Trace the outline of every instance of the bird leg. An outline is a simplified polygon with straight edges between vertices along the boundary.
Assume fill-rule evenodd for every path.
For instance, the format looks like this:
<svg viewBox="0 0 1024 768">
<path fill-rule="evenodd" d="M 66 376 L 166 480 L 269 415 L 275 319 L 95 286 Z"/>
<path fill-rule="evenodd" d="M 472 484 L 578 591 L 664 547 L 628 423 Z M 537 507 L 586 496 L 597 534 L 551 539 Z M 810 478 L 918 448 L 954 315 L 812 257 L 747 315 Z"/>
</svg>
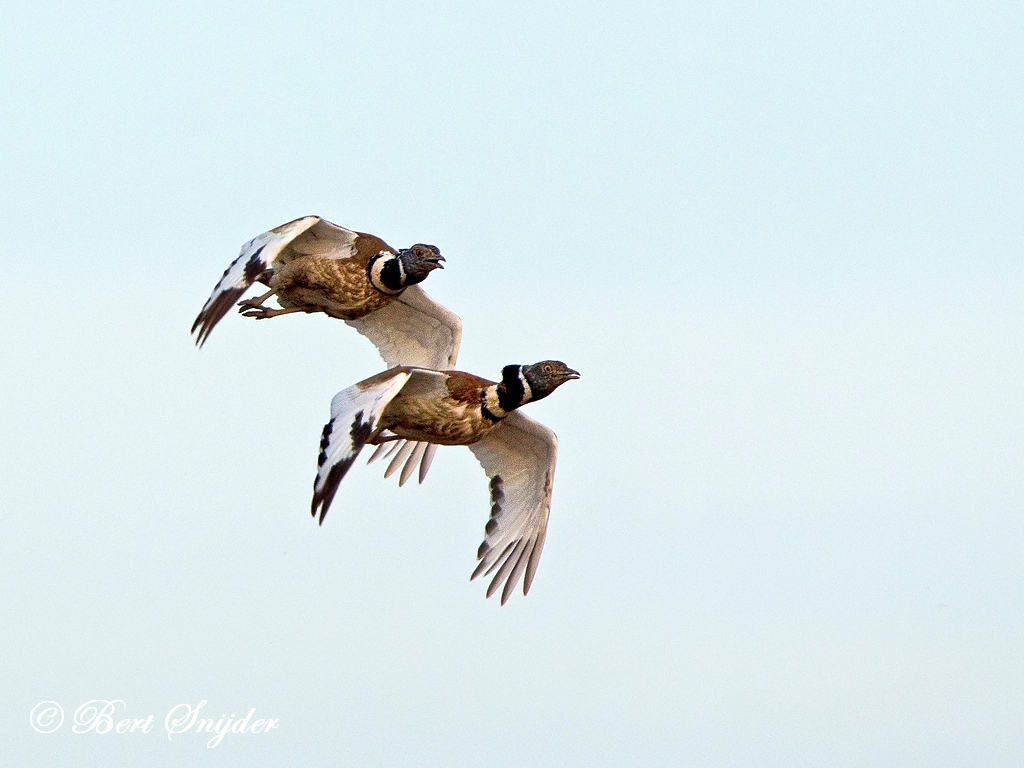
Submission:
<svg viewBox="0 0 1024 768">
<path fill-rule="evenodd" d="M 297 312 L 303 312 L 320 311 L 318 310 L 312 310 L 306 307 L 295 307 L 279 309 L 273 309 L 262 307 L 253 307 L 244 311 L 240 310 L 243 316 L 259 319 L 265 319 L 281 315 Z"/>
<path fill-rule="evenodd" d="M 261 309 L 264 302 L 276 293 L 276 289 L 273 289 L 260 296 L 238 302 L 239 312 L 252 309 Z"/>
</svg>

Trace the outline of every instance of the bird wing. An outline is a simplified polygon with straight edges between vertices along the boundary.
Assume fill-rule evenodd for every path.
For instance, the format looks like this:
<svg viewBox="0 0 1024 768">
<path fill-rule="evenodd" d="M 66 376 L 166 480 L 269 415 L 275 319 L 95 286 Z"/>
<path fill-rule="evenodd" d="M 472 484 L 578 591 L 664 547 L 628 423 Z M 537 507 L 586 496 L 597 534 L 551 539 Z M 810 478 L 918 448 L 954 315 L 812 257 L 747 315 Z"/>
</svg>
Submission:
<svg viewBox="0 0 1024 768">
<path fill-rule="evenodd" d="M 449 370 L 456 364 L 462 333 L 462 324 L 459 317 L 433 300 L 417 285 L 404 290 L 395 301 L 358 319 L 345 322 L 373 342 L 387 366 L 414 366 L 437 370 Z M 398 484 L 404 485 L 419 462 L 419 483 L 425 479 L 437 446 L 420 442 L 397 441 L 379 446 L 367 463 L 376 460 L 385 450 L 394 455 L 384 475 L 389 477 L 405 462 Z"/>
<path fill-rule="evenodd" d="M 304 255 L 315 254 L 332 258 L 346 258 L 354 253 L 354 244 L 358 234 L 315 216 L 307 216 L 282 225 L 251 239 L 242 246 L 240 254 L 227 268 L 194 322 L 190 332 L 197 333 L 196 344 L 201 347 L 217 324 L 252 284 L 261 278 L 275 263 L 279 264 Z"/>
<path fill-rule="evenodd" d="M 411 366 L 437 370 L 451 369 L 456 364 L 462 331 L 462 323 L 458 316 L 434 301 L 418 286 L 409 286 L 394 301 L 358 319 L 345 321 L 373 343 L 387 366 Z"/>
<path fill-rule="evenodd" d="M 382 248 L 394 252 L 391 248 L 374 236 L 356 232 L 342 227 L 320 217 L 307 217 L 315 220 L 312 226 L 299 232 L 284 248 L 279 259 L 282 264 L 295 258 L 312 255 L 323 258 L 334 259 L 344 259 L 356 254 L 356 241 L 361 238 L 371 239 Z"/>
<path fill-rule="evenodd" d="M 321 525 L 335 494 L 338 486 L 365 444 L 374 434 L 381 415 L 388 404 L 410 380 L 419 385 L 443 385 L 446 377 L 443 373 L 397 366 L 342 390 L 331 401 L 331 418 L 323 429 L 310 514 L 315 517 L 319 508 Z"/>
<path fill-rule="evenodd" d="M 477 552 L 478 564 L 470 579 L 496 572 L 487 589 L 488 598 L 504 583 L 500 603 L 505 603 L 524 572 L 523 593 L 527 594 L 532 583 L 544 544 L 550 507 L 557 453 L 557 439 L 553 431 L 515 410 L 483 439 L 469 446 L 490 479 L 491 513 L 485 528 L 485 537 Z"/>
</svg>

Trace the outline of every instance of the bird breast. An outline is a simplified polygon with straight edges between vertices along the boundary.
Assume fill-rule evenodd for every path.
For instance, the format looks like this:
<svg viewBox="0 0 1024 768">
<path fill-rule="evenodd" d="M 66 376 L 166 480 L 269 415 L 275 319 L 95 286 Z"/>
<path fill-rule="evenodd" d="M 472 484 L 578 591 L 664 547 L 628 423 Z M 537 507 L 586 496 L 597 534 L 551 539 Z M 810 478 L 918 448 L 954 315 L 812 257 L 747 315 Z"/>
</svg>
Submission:
<svg viewBox="0 0 1024 768">
<path fill-rule="evenodd" d="M 363 316 L 390 303 L 395 298 L 377 290 L 369 280 L 365 260 L 357 258 L 332 259 L 316 256 L 306 256 L 287 263 L 272 277 L 271 286 L 278 291 L 278 301 L 282 306 L 314 307 L 340 319 L 353 320 Z"/>
</svg>

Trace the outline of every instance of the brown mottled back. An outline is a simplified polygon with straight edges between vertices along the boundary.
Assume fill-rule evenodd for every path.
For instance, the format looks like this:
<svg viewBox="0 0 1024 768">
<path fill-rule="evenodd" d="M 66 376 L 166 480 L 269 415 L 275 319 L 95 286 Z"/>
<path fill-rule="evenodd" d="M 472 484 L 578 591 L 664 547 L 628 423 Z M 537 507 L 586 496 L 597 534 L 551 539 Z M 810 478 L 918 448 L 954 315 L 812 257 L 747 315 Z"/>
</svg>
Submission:
<svg viewBox="0 0 1024 768">
<path fill-rule="evenodd" d="M 381 239 L 373 235 L 364 233 L 357 233 L 358 236 L 354 243 L 355 249 L 355 253 L 350 258 L 359 263 L 364 268 L 368 266 L 371 258 L 382 251 L 390 253 L 395 253 L 397 252 Z"/>
<path fill-rule="evenodd" d="M 454 371 L 448 374 L 447 387 L 453 400 L 468 405 L 479 404 L 482 390 L 495 384 L 495 382 L 461 371 Z"/>
</svg>

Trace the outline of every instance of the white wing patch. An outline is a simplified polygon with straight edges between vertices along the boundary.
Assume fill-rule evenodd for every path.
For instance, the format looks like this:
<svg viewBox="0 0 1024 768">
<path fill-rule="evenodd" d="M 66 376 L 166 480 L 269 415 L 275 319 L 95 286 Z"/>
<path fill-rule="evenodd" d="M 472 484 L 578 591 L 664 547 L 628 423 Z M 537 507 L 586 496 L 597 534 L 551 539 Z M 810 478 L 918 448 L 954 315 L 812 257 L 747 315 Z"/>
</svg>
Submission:
<svg viewBox="0 0 1024 768">
<path fill-rule="evenodd" d="M 412 366 L 437 370 L 449 370 L 456 364 L 462 333 L 462 324 L 459 317 L 431 299 L 419 286 L 409 286 L 398 298 L 387 305 L 360 318 L 345 322 L 373 343 L 387 366 Z"/>
<path fill-rule="evenodd" d="M 227 268 L 193 324 L 191 332 L 197 333 L 196 344 L 202 347 L 212 330 L 250 286 L 268 271 L 276 258 L 294 239 L 321 222 L 317 216 L 307 216 L 273 229 L 254 238 L 243 245 L 240 254 Z"/>
<path fill-rule="evenodd" d="M 437 370 L 449 370 L 456 364 L 462 333 L 462 324 L 459 317 L 431 299 L 419 286 L 410 286 L 395 301 L 359 319 L 346 322 L 374 344 L 387 366 L 413 366 Z M 398 451 L 385 472 L 385 478 L 390 477 L 404 461 L 398 484 L 404 485 L 419 463 L 419 483 L 424 481 L 436 451 L 436 445 L 415 442 L 408 451 L 402 440 L 392 448 L 387 444 L 379 446 L 367 463 L 375 461 L 385 450 Z"/>
<path fill-rule="evenodd" d="M 288 251 L 295 256 L 303 256 L 312 255 L 324 258 L 337 259 L 348 258 L 355 253 L 354 243 L 360 234 L 318 217 L 311 217 L 316 219 L 313 225 L 300 233 L 302 237 L 296 236 L 290 244 Z"/>
<path fill-rule="evenodd" d="M 318 467 L 310 513 L 315 517 L 319 508 L 319 522 L 322 523 L 340 483 L 363 447 L 373 434 L 382 412 L 410 378 L 411 372 L 399 369 L 386 371 L 341 391 L 332 399 L 330 420 L 323 429 L 318 460 Z"/>
<path fill-rule="evenodd" d="M 485 538 L 477 552 L 478 564 L 471 577 L 494 575 L 486 591 L 488 598 L 503 584 L 501 603 L 505 603 L 522 576 L 524 595 L 528 593 L 534 578 L 544 543 L 549 515 L 557 453 L 557 440 L 554 432 L 515 410 L 485 438 L 469 446 L 489 477 L 492 507 L 490 517 L 485 527 Z"/>
</svg>

